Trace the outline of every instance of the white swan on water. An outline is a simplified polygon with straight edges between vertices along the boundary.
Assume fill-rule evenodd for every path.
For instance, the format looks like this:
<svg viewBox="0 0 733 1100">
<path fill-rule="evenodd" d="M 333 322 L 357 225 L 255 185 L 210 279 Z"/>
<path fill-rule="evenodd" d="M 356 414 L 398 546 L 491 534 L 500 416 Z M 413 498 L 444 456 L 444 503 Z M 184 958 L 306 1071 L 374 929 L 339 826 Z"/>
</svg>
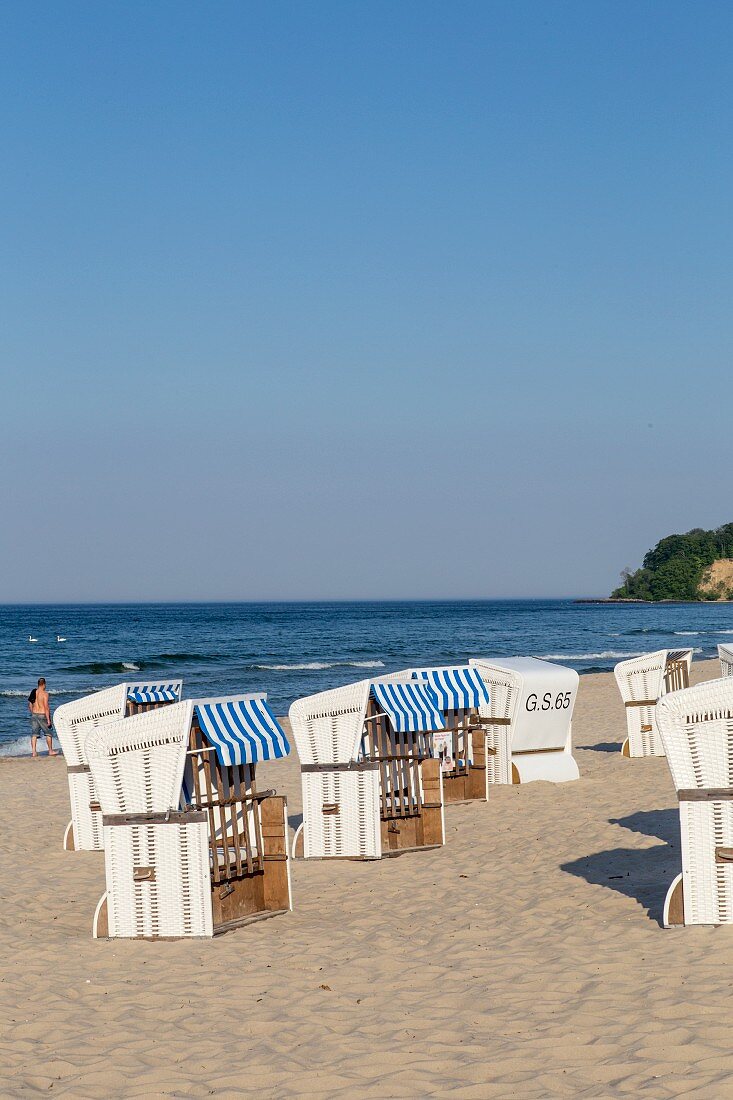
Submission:
<svg viewBox="0 0 733 1100">
<path fill-rule="evenodd" d="M 57 643 L 62 643 L 67 641 L 66 637 L 64 637 L 57 635 L 56 638 Z"/>
<path fill-rule="evenodd" d="M 29 635 L 28 640 L 29 642 L 34 643 L 38 641 L 39 640 L 31 635 Z"/>
</svg>

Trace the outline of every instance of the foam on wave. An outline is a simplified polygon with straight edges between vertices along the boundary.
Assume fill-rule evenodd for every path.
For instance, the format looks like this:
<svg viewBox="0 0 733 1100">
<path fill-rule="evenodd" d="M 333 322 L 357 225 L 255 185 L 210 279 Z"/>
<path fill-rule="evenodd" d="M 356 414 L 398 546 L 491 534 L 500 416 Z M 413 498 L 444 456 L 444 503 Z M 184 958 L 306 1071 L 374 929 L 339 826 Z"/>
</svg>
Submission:
<svg viewBox="0 0 733 1100">
<path fill-rule="evenodd" d="M 601 659 L 607 660 L 614 659 L 627 659 L 644 655 L 644 651 L 629 652 L 625 651 L 608 650 L 608 651 L 589 653 L 563 653 L 540 655 L 539 659 L 544 660 L 566 660 L 575 661 Z M 701 647 L 693 649 L 693 653 L 702 653 L 703 649 Z"/>
<path fill-rule="evenodd" d="M 27 736 L 15 738 L 14 740 L 5 742 L 0 742 L 0 758 L 5 757 L 31 756 L 30 741 L 30 735 Z"/>
<path fill-rule="evenodd" d="M 379 668 L 384 667 L 384 662 L 377 660 L 370 661 L 347 661 L 325 662 L 311 662 L 287 664 L 255 664 L 250 667 L 254 670 L 289 671 L 322 670 L 343 667 L 366 668 Z"/>
</svg>

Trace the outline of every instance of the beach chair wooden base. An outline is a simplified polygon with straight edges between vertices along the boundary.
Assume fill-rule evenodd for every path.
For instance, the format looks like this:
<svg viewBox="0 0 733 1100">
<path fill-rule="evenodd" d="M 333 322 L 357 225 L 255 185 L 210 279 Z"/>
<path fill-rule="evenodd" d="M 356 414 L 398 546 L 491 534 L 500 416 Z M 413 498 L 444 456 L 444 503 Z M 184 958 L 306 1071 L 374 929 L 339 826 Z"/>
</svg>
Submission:
<svg viewBox="0 0 733 1100">
<path fill-rule="evenodd" d="M 398 797 L 396 810 L 390 809 L 392 800 L 383 797 L 380 821 L 381 852 L 383 856 L 441 846 L 444 842 L 444 829 L 442 795 L 442 779 L 439 760 L 432 758 L 421 761 L 422 797 L 419 804 L 412 810 L 405 811 L 405 801 Z"/>
<path fill-rule="evenodd" d="M 64 834 L 63 845 L 63 850 L 68 851 L 74 851 L 75 849 L 73 831 L 73 821 L 70 821 L 67 826 Z"/>
<path fill-rule="evenodd" d="M 443 802 L 454 804 L 475 801 L 487 801 L 489 792 L 489 777 L 487 763 L 487 755 L 494 755 L 493 749 L 487 748 L 485 732 L 481 729 L 471 730 L 472 759 L 455 771 L 443 771 Z"/>
<path fill-rule="evenodd" d="M 289 898 L 286 882 L 284 889 L 281 881 L 273 891 L 273 884 L 266 871 L 228 884 L 232 889 L 222 897 L 222 888 L 213 887 L 212 895 L 213 934 L 217 935 L 266 917 L 284 913 L 289 910 Z"/>
<path fill-rule="evenodd" d="M 288 847 L 286 833 L 286 802 L 283 796 L 270 796 L 263 799 L 260 805 L 262 838 L 264 853 L 260 868 L 249 873 L 244 872 L 233 878 L 231 869 L 224 882 L 212 883 L 212 910 L 214 935 L 248 923 L 257 918 L 290 911 L 290 885 L 288 865 Z"/>
<path fill-rule="evenodd" d="M 215 937 L 260 921 L 287 914 L 291 910 L 287 909 L 264 911 L 251 914 L 250 916 L 241 918 L 235 921 L 220 925 L 214 925 L 214 934 Z"/>
<path fill-rule="evenodd" d="M 387 858 L 398 857 L 404 854 L 429 851 L 442 847 L 444 845 L 440 844 L 423 845 L 423 844 L 412 847 L 405 847 L 397 849 L 383 850 L 382 854 L 382 858 Z"/>
</svg>

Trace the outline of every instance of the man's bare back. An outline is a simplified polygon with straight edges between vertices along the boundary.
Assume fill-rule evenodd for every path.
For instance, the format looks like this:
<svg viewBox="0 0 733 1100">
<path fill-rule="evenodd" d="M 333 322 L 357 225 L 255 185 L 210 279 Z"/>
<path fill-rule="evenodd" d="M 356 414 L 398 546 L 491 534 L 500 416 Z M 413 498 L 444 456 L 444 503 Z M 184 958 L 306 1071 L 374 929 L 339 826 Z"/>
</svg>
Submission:
<svg viewBox="0 0 733 1100">
<path fill-rule="evenodd" d="M 39 735 L 45 735 L 47 743 L 49 756 L 59 755 L 52 747 L 52 731 L 49 700 L 45 678 L 41 677 L 38 681 L 38 685 L 29 698 L 29 705 L 31 728 L 31 739 L 32 757 L 38 757 L 37 740 Z"/>
<path fill-rule="evenodd" d="M 50 717 L 49 696 L 45 686 L 39 685 L 36 690 L 35 700 L 31 705 L 31 713 L 43 715 L 46 717 L 47 724 L 50 724 Z"/>
</svg>

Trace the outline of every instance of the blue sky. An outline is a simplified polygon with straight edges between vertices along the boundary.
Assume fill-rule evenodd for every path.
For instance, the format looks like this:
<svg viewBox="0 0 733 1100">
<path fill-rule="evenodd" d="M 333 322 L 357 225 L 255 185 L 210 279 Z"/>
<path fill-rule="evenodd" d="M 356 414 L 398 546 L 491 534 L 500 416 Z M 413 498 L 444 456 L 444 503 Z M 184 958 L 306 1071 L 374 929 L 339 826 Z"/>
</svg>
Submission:
<svg viewBox="0 0 733 1100">
<path fill-rule="evenodd" d="M 0 14 L 0 98 L 4 167 L 0 177 L 0 353 L 2 365 L 0 600 L 420 597 L 602 594 L 663 534 L 733 520 L 726 474 L 732 448 L 730 422 L 732 131 L 731 4 L 656 2 L 315 3 L 5 3 Z"/>
</svg>

